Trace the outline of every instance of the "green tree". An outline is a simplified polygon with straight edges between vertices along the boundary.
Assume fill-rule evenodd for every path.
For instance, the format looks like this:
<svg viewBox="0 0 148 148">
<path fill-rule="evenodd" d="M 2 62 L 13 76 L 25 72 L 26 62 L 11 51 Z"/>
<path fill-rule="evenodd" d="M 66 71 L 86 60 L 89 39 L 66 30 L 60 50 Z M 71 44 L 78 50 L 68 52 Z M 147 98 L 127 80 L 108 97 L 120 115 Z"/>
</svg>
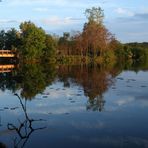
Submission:
<svg viewBox="0 0 148 148">
<path fill-rule="evenodd" d="M 19 40 L 20 42 L 19 38 L 19 34 L 17 30 L 13 28 L 12 29 L 7 31 L 5 34 L 5 49 L 10 50 L 14 48 L 17 48 L 19 44 Z"/>
<path fill-rule="evenodd" d="M 6 31 L 2 30 L 0 32 L 0 50 L 3 49 L 4 49 L 5 45 L 5 32 Z"/>
<path fill-rule="evenodd" d="M 20 27 L 21 33 L 21 44 L 22 42 L 21 49 L 21 53 L 24 59 L 31 60 L 35 60 L 40 59 L 43 54 L 43 48 L 44 50 L 46 46 L 45 42 L 46 38 L 46 35 L 43 29 L 36 26 L 31 22 L 23 22 L 25 23 L 21 23 Z"/>
<path fill-rule="evenodd" d="M 57 45 L 57 43 L 54 38 L 50 35 L 46 35 L 46 37 L 45 42 L 46 46 L 44 50 L 44 54 L 43 54 L 45 59 L 50 59 L 53 58 L 51 59 L 55 58 L 56 51 Z"/>
<path fill-rule="evenodd" d="M 22 86 L 21 96 L 27 99 L 28 97 L 28 99 L 32 99 L 36 94 L 43 92 L 43 90 L 44 90 L 46 86 L 45 75 L 42 71 L 43 71 L 43 67 L 39 64 L 35 65 L 37 64 L 28 64 L 23 66 L 23 83 L 21 84 Z"/>
</svg>

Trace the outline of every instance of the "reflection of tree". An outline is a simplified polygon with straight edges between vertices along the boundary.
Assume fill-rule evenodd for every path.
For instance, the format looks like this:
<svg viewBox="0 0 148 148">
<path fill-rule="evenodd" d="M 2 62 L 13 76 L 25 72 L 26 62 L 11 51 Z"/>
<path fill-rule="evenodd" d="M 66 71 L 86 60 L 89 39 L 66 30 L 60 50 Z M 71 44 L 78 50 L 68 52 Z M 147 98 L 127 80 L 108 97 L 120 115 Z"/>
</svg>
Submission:
<svg viewBox="0 0 148 148">
<path fill-rule="evenodd" d="M 26 108 L 26 99 L 24 105 L 21 99 L 18 95 L 19 94 L 15 94 L 18 98 L 20 102 L 22 108 L 25 115 L 25 120 L 21 122 L 19 119 L 19 126 L 15 126 L 14 124 L 10 123 L 7 124 L 8 129 L 14 131 L 16 131 L 17 135 L 18 133 L 19 138 L 15 137 L 14 142 L 14 146 L 15 148 L 20 147 L 24 147 L 28 140 L 31 134 L 35 131 L 45 129 L 46 127 L 35 128 L 33 127 L 33 123 L 37 121 L 43 121 L 43 119 L 39 119 L 39 120 L 32 119 L 28 116 Z"/>
<path fill-rule="evenodd" d="M 0 148 L 6 148 L 6 145 L 0 142 Z"/>
<path fill-rule="evenodd" d="M 21 66 L 23 67 L 20 70 L 20 74 L 22 77 L 21 87 L 22 91 L 21 92 L 21 96 L 27 99 L 31 99 L 37 94 L 43 92 L 47 85 L 48 86 L 54 80 L 55 76 L 55 67 L 56 66 L 47 64 L 44 66 L 45 64 L 26 64 Z"/>
<path fill-rule="evenodd" d="M 4 91 L 7 89 L 12 91 L 13 93 L 16 89 L 17 82 L 16 71 L 14 68 L 12 71 L 8 72 L 0 73 L 0 88 L 3 92 Z M 17 67 L 15 64 L 15 69 Z"/>
<path fill-rule="evenodd" d="M 103 97 L 104 96 L 97 96 L 97 97 L 93 99 L 89 99 L 87 103 L 87 110 L 98 111 L 100 111 L 101 112 L 104 108 L 105 101 Z"/>
<path fill-rule="evenodd" d="M 4 84 L 2 83 L 0 83 L 1 88 L 3 88 L 3 90 L 10 88 L 10 90 L 14 90 L 12 91 L 14 92 L 19 89 L 21 89 L 21 97 L 25 98 L 26 99 L 32 99 L 37 94 L 43 92 L 46 87 L 47 86 L 52 83 L 52 82 L 54 79 L 56 74 L 55 71 L 55 66 L 54 64 L 50 65 L 45 63 L 37 63 L 35 64 L 21 64 L 19 68 L 16 72 L 17 73 L 14 80 L 13 78 L 8 75 L 7 79 L 4 78 Z M 10 84 L 6 87 L 5 86 L 6 84 Z"/>
<path fill-rule="evenodd" d="M 44 89 L 52 83 L 58 74 L 59 79 L 64 83 L 64 87 L 70 87 L 71 83 L 71 82 L 75 82 L 78 85 L 82 86 L 84 89 L 84 94 L 90 98 L 88 99 L 94 99 L 98 96 L 101 96 L 108 88 L 112 83 L 113 78 L 117 76 L 121 71 L 122 73 L 123 66 L 122 68 L 122 63 L 120 63 L 114 67 L 107 66 L 105 67 L 101 65 L 94 64 L 86 65 L 62 65 L 58 66 L 54 64 L 50 64 L 43 62 L 45 63 L 34 63 L 20 64 L 18 69 L 15 70 L 9 73 L 1 73 L 0 76 L 0 89 L 3 91 L 7 90 L 5 89 L 11 90 L 14 94 L 17 90 L 21 90 L 21 97 L 22 97 L 26 99 L 31 99 L 37 95 L 35 94 L 41 93 L 45 90 Z"/>
<path fill-rule="evenodd" d="M 43 67 L 40 66 L 42 65 L 36 64 L 38 65 L 34 64 L 24 64 L 26 65 L 22 65 L 22 69 L 20 69 L 20 74 L 22 77 L 21 90 L 22 88 L 21 95 L 22 97 L 31 99 L 33 97 L 37 94 L 42 92 L 45 89 L 46 85 L 45 79 L 46 79 L 45 73 L 43 73 Z"/>
<path fill-rule="evenodd" d="M 113 70 L 103 68 L 99 65 L 95 65 L 91 64 L 93 65 L 87 65 L 73 66 L 67 67 L 69 66 L 60 66 L 59 69 L 59 73 L 60 81 L 61 79 L 64 83 L 64 84 L 69 80 L 66 78 L 71 78 L 73 81 L 82 86 L 84 90 L 84 94 L 89 98 L 87 106 L 87 109 L 96 110 L 102 111 L 104 106 L 105 102 L 103 98 L 103 94 L 110 86 L 113 82 L 113 78 L 115 74 L 114 75 Z"/>
<path fill-rule="evenodd" d="M 16 69 L 16 70 L 9 73 L 1 73 L 0 76 L 0 89 L 3 91 L 7 90 L 6 89 L 10 90 L 14 93 L 17 91 L 15 90 L 21 89 L 21 97 L 25 98 L 26 99 L 31 99 L 37 94 L 43 92 L 46 87 L 47 86 L 52 83 L 56 75 L 55 69 L 55 65 L 53 64 L 37 63 L 35 64 L 20 64 L 20 65 L 19 69 Z"/>
</svg>

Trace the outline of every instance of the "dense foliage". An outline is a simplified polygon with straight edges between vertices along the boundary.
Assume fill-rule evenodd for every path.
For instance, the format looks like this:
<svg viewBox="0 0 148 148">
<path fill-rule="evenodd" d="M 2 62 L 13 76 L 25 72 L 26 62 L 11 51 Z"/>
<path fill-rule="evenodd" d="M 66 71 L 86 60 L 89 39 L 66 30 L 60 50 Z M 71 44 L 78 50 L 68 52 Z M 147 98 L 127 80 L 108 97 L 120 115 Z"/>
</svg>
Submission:
<svg viewBox="0 0 148 148">
<path fill-rule="evenodd" d="M 94 8 L 94 7 L 91 9 L 86 9 L 85 13 L 87 18 L 88 18 L 88 22 L 85 23 L 82 32 L 78 32 L 76 33 L 72 36 L 69 35 L 71 34 L 65 33 L 63 34 L 63 38 L 62 36 L 59 40 L 58 48 L 60 52 L 59 53 L 63 55 L 67 54 L 70 55 L 78 55 L 85 56 L 87 55 L 91 57 L 96 57 L 94 56 L 100 57 L 104 55 L 104 53 L 110 50 L 113 50 L 112 47 L 114 48 L 117 43 L 116 39 L 114 37 L 106 28 L 103 23 L 104 14 L 102 9 L 100 7 L 98 8 Z"/>
<path fill-rule="evenodd" d="M 6 32 L 3 30 L 0 31 L 0 49 L 10 49 L 8 50 L 13 49 L 17 48 L 20 43 L 18 31 L 13 28 L 11 29 Z"/>
<path fill-rule="evenodd" d="M 20 30 L 18 31 L 13 28 L 7 31 L 1 30 L 0 33 L 0 49 L 15 50 L 19 53 L 21 60 L 26 61 L 36 61 L 43 60 L 61 61 L 59 62 L 68 61 L 77 61 L 84 62 L 88 61 L 100 63 L 116 63 L 116 61 L 127 61 L 125 60 L 140 61 L 148 59 L 148 43 L 132 43 L 122 44 L 115 38 L 113 34 L 108 31 L 103 22 L 104 14 L 103 10 L 99 7 L 97 8 L 93 7 L 90 9 L 86 9 L 85 14 L 88 21 L 84 25 L 82 32 L 73 32 L 71 33 L 67 32 L 63 33 L 63 37 L 56 37 L 52 35 L 46 33 L 42 28 L 38 27 L 33 23 L 29 21 L 30 22 L 24 22 L 20 24 Z"/>
<path fill-rule="evenodd" d="M 13 49 L 17 50 L 19 54 L 21 59 L 24 60 L 28 61 L 37 60 L 43 59 L 43 57 L 45 57 L 44 59 L 48 58 L 52 57 L 55 53 L 56 46 L 56 42 L 51 35 L 46 34 L 44 30 L 42 28 L 38 27 L 33 23 L 29 21 L 30 22 L 27 22 L 21 23 L 20 27 L 20 31 L 18 31 L 14 29 L 8 30 L 6 33 L 3 29 L 0 33 L 0 49 L 13 50 Z"/>
</svg>

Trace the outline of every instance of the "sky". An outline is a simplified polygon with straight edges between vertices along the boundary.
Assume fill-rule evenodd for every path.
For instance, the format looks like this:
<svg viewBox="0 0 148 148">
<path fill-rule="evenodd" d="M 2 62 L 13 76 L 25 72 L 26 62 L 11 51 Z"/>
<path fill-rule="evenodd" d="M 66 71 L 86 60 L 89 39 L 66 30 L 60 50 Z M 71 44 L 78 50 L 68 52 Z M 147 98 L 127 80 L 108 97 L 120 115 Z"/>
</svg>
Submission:
<svg viewBox="0 0 148 148">
<path fill-rule="evenodd" d="M 67 32 L 82 31 L 83 25 L 87 20 L 84 13 L 87 8 L 96 7 L 101 7 L 104 11 L 105 16 L 104 23 L 110 32 L 115 35 L 116 38 L 123 43 L 128 42 L 144 42 L 148 41 L 148 0 L 0 0 L 0 29 L 9 29 L 14 27 L 18 29 L 21 22 L 30 21 L 34 22 L 37 26 L 41 27 L 48 33 L 62 35 L 63 32 Z"/>
</svg>

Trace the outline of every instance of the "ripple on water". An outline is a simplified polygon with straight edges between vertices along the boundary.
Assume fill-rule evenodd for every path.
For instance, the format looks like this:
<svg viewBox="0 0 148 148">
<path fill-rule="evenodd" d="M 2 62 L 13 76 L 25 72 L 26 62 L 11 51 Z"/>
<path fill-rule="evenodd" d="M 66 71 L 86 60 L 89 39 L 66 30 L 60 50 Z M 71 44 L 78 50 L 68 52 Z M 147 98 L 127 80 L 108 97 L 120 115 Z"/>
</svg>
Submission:
<svg viewBox="0 0 148 148">
<path fill-rule="evenodd" d="M 43 98 L 48 98 L 48 96 L 43 96 Z"/>
<path fill-rule="evenodd" d="M 117 77 L 118 80 L 123 80 L 125 79 L 121 77 Z"/>
<path fill-rule="evenodd" d="M 142 88 L 148 87 L 145 85 L 141 85 Z"/>
<path fill-rule="evenodd" d="M 4 107 L 5 110 L 10 109 L 8 107 Z"/>
</svg>

